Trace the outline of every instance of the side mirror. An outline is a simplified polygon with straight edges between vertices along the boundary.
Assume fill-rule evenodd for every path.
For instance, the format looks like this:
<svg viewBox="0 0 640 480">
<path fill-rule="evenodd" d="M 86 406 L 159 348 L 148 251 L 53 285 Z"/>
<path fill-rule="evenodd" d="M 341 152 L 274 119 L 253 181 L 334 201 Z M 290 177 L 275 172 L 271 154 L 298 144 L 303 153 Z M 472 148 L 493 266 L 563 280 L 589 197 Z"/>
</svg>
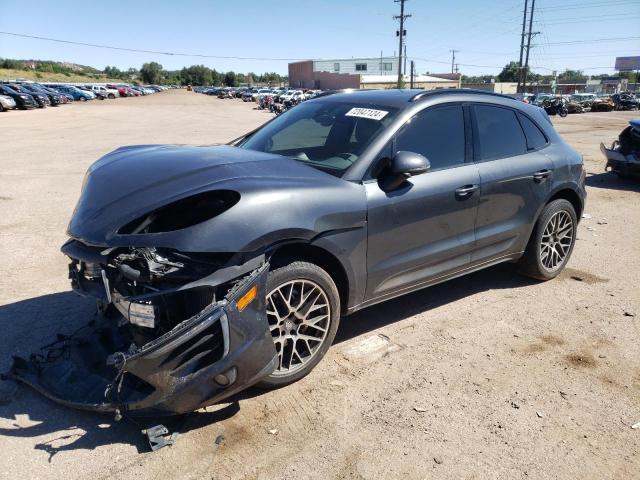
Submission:
<svg viewBox="0 0 640 480">
<path fill-rule="evenodd" d="M 404 183 L 408 178 L 425 173 L 430 169 L 430 163 L 426 157 L 418 153 L 406 151 L 399 151 L 391 160 L 389 166 L 385 171 L 387 175 L 380 179 L 379 184 L 383 191 L 390 191 L 394 190 Z"/>
</svg>

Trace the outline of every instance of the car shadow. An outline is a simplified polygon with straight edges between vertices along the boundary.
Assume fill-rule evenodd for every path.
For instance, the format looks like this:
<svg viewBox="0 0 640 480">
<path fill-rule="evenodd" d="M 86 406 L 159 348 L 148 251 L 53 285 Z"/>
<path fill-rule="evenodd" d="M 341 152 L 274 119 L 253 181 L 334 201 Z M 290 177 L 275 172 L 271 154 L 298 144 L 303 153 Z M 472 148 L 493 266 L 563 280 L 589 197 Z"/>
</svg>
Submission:
<svg viewBox="0 0 640 480">
<path fill-rule="evenodd" d="M 186 433 L 229 418 L 239 413 L 242 400 L 262 395 L 265 390 L 250 388 L 215 406 L 185 415 L 172 417 L 134 419 L 126 418 L 117 422 L 110 416 L 65 408 L 46 399 L 30 389 L 9 381 L 0 382 L 0 436 L 26 438 L 43 437 L 48 440 L 35 442 L 34 449 L 48 452 L 50 463 L 58 452 L 78 450 L 93 450 L 101 446 L 112 444 L 125 444 L 134 446 L 140 453 L 151 450 L 141 430 L 159 424 L 165 425 L 170 432 Z M 343 319 L 334 343 L 341 343 L 373 330 L 399 322 L 421 312 L 488 290 L 515 288 L 531 285 L 534 281 L 515 275 L 513 265 L 503 264 L 370 307 Z M 37 349 L 59 331 L 69 333 L 87 322 L 95 312 L 94 303 L 69 292 L 64 292 L 36 297 L 0 307 L 0 327 L 4 331 L 2 352 L 7 352 L 0 361 L 0 370 L 7 371 L 11 361 L 10 354 L 25 356 Z"/>
<path fill-rule="evenodd" d="M 640 177 L 634 178 L 621 178 L 616 174 L 609 172 L 602 172 L 604 173 L 588 174 L 585 182 L 588 187 L 595 188 L 609 189 L 636 192 L 640 192 Z"/>
</svg>

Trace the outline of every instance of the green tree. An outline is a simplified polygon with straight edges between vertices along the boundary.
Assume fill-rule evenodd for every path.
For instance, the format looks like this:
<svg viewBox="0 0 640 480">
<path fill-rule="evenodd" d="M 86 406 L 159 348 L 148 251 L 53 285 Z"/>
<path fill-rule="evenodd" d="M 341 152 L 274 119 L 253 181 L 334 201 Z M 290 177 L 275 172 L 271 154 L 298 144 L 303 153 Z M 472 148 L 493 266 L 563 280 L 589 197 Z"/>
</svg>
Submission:
<svg viewBox="0 0 640 480">
<path fill-rule="evenodd" d="M 147 84 L 156 84 L 162 82 L 162 74 L 163 66 L 156 62 L 151 62 L 149 63 L 144 63 L 140 70 L 140 76 L 143 82 Z"/>
<path fill-rule="evenodd" d="M 558 75 L 558 83 L 582 83 L 586 82 L 587 78 L 582 71 L 578 70 L 571 70 L 567 69 L 567 70 L 563 72 Z"/>
<path fill-rule="evenodd" d="M 238 85 L 237 80 L 235 72 L 231 71 L 228 72 L 224 74 L 224 82 L 225 86 L 229 87 L 233 87 Z"/>
<path fill-rule="evenodd" d="M 503 82 L 517 82 L 519 74 L 519 63 L 515 61 L 509 62 L 497 76 L 498 81 Z"/>
</svg>

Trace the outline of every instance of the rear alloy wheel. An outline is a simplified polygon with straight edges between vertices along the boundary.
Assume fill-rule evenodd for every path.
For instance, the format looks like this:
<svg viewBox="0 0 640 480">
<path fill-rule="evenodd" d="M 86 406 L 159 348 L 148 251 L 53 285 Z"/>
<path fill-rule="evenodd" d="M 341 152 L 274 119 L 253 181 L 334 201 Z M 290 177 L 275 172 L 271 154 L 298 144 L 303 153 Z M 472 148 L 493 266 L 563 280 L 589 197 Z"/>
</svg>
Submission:
<svg viewBox="0 0 640 480">
<path fill-rule="evenodd" d="M 520 272 L 526 275 L 541 280 L 548 280 L 557 276 L 565 266 L 569 259 L 575 244 L 577 229 L 577 219 L 574 207 L 568 200 L 558 199 L 545 206 L 537 222 L 524 255 L 520 261 Z"/>
<path fill-rule="evenodd" d="M 298 380 L 310 372 L 324 356 L 334 339 L 339 324 L 340 308 L 339 294 L 331 277 L 318 266 L 307 262 L 297 261 L 271 271 L 267 283 L 267 299 L 266 306 L 268 323 L 278 356 L 278 364 L 275 371 L 260 382 L 259 386 L 273 388 L 289 384 Z"/>
</svg>

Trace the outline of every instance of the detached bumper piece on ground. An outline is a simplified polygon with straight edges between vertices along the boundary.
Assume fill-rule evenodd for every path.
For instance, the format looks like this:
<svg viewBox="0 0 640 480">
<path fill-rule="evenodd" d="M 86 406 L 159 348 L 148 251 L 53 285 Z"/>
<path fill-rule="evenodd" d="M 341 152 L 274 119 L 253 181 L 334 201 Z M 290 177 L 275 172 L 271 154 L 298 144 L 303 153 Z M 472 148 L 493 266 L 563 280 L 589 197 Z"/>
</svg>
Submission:
<svg viewBox="0 0 640 480">
<path fill-rule="evenodd" d="M 265 294 L 268 265 L 263 255 L 240 265 L 218 266 L 212 255 L 188 255 L 145 248 L 98 249 L 71 239 L 61 250 L 71 258 L 70 275 L 73 287 L 79 294 L 97 296 L 104 313 L 71 336 L 62 336 L 29 359 L 16 358 L 9 376 L 32 387 L 54 401 L 75 408 L 126 415 L 158 415 L 186 413 L 221 400 L 249 386 L 272 372 L 276 366 L 277 356 L 268 325 L 265 308 Z"/>
<path fill-rule="evenodd" d="M 610 149 L 606 148 L 602 142 L 600 148 L 607 159 L 605 170 L 610 170 L 622 177 L 632 176 L 636 176 L 640 175 L 640 120 L 631 120 L 629 126 L 624 129 L 619 135 L 619 139 L 615 141 Z"/>
</svg>

